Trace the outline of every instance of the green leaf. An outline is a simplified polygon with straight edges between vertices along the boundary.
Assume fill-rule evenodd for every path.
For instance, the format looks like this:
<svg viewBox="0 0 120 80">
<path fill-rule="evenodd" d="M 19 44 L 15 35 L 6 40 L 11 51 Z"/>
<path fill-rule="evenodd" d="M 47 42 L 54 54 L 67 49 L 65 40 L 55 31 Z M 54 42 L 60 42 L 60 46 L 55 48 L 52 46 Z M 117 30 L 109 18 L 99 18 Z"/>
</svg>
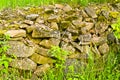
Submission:
<svg viewBox="0 0 120 80">
<path fill-rule="evenodd" d="M 5 68 L 8 69 L 8 61 L 4 61 L 3 63 Z"/>
</svg>

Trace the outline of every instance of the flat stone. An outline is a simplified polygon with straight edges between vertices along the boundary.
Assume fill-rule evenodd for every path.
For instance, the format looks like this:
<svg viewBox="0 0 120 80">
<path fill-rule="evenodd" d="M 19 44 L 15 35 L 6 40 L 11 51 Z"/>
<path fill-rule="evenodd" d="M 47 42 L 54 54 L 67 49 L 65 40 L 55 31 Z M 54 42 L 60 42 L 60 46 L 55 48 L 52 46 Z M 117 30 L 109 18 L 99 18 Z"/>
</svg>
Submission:
<svg viewBox="0 0 120 80">
<path fill-rule="evenodd" d="M 55 7 L 59 9 L 63 9 L 64 5 L 60 4 L 55 4 Z"/>
<path fill-rule="evenodd" d="M 48 53 L 48 49 L 41 47 L 37 45 L 35 47 L 35 52 L 43 56 L 48 56 L 47 53 Z"/>
<path fill-rule="evenodd" d="M 48 71 L 50 69 L 50 65 L 48 64 L 44 64 L 42 65 L 37 67 L 37 68 L 34 72 L 35 75 L 39 76 L 43 76 L 44 72 L 45 74 L 47 70 Z"/>
<path fill-rule="evenodd" d="M 63 9 L 63 10 L 67 12 L 68 11 L 72 10 L 72 7 L 69 5 L 65 5 Z"/>
<path fill-rule="evenodd" d="M 54 30 L 56 31 L 48 31 L 42 30 L 38 28 L 35 28 L 32 33 L 32 37 L 35 38 L 50 38 L 51 37 L 60 38 L 60 31 Z"/>
<path fill-rule="evenodd" d="M 20 24 L 20 28 L 22 28 L 23 29 L 28 27 L 30 25 L 24 24 Z"/>
<path fill-rule="evenodd" d="M 60 22 L 61 19 L 59 15 L 51 15 L 48 19 L 47 18 L 48 22 Z"/>
<path fill-rule="evenodd" d="M 54 63 L 54 60 L 48 57 L 42 56 L 36 53 L 35 53 L 29 58 L 32 60 L 36 63 L 39 64 L 45 64 L 50 63 Z"/>
<path fill-rule="evenodd" d="M 82 20 L 74 20 L 72 21 L 73 25 L 75 25 L 78 30 L 81 26 L 82 28 L 85 24 L 80 22 L 82 22 Z M 82 26 L 82 25 L 83 25 L 83 26 Z"/>
<path fill-rule="evenodd" d="M 83 50 L 82 45 L 81 47 L 78 43 L 72 42 L 70 42 L 73 46 L 74 47 L 80 51 L 83 52 Z"/>
<path fill-rule="evenodd" d="M 55 38 L 51 38 L 48 40 L 42 40 L 39 44 L 39 45 L 44 47 L 47 48 L 51 48 L 53 46 L 59 46 L 60 40 Z"/>
<path fill-rule="evenodd" d="M 81 29 L 82 34 L 86 34 L 88 31 L 94 27 L 94 23 L 90 22 L 82 22 L 85 24 L 81 26 L 83 26 Z"/>
<path fill-rule="evenodd" d="M 77 53 L 79 52 L 72 54 L 67 57 L 70 59 L 78 59 L 82 60 L 85 59 L 83 60 L 88 59 L 88 55 L 83 53 Z"/>
<path fill-rule="evenodd" d="M 104 55 L 105 54 L 109 52 L 109 47 L 107 43 L 103 43 L 105 44 L 100 45 L 98 49 L 100 52 L 100 53 Z"/>
<path fill-rule="evenodd" d="M 37 23 L 42 24 L 45 22 L 43 18 L 42 20 L 39 16 L 36 20 Z"/>
<path fill-rule="evenodd" d="M 33 21 L 29 20 L 24 20 L 24 23 L 29 25 L 33 25 L 35 23 Z"/>
<path fill-rule="evenodd" d="M 11 37 L 15 38 L 16 37 L 26 37 L 26 31 L 21 29 L 19 30 L 8 30 L 5 34 L 10 36 Z"/>
<path fill-rule="evenodd" d="M 70 54 L 75 53 L 75 49 L 72 45 L 65 43 L 67 44 L 62 43 L 64 44 L 60 44 L 62 45 L 61 48 L 66 51 L 70 53 Z"/>
<path fill-rule="evenodd" d="M 17 41 L 9 41 L 8 44 L 10 47 L 7 51 L 7 54 L 10 55 L 15 55 L 17 57 L 27 57 L 31 56 L 34 52 L 34 47 L 30 47 L 25 45 L 23 42 Z"/>
<path fill-rule="evenodd" d="M 92 38 L 91 41 L 91 42 L 97 46 L 98 45 L 100 45 L 107 42 L 107 37 L 100 37 L 96 36 Z"/>
<path fill-rule="evenodd" d="M 37 66 L 37 64 L 31 60 L 27 58 L 23 58 L 25 59 L 12 59 L 12 63 L 11 61 L 10 66 L 12 66 L 12 67 L 24 70 L 35 70 Z"/>
<path fill-rule="evenodd" d="M 77 38 L 82 42 L 87 42 L 91 41 L 92 36 L 90 35 L 92 34 L 84 34 L 82 35 L 81 35 Z"/>
<path fill-rule="evenodd" d="M 97 16 L 93 8 L 87 7 L 85 7 L 85 10 L 88 15 L 93 18 L 97 18 Z"/>
<path fill-rule="evenodd" d="M 50 14 L 54 13 L 54 10 L 49 8 L 45 8 L 45 10 L 44 10 L 46 14 Z"/>
<path fill-rule="evenodd" d="M 37 14 L 31 14 L 29 15 L 28 16 L 27 14 L 26 19 L 30 20 L 34 20 L 38 17 L 40 16 Z"/>
</svg>

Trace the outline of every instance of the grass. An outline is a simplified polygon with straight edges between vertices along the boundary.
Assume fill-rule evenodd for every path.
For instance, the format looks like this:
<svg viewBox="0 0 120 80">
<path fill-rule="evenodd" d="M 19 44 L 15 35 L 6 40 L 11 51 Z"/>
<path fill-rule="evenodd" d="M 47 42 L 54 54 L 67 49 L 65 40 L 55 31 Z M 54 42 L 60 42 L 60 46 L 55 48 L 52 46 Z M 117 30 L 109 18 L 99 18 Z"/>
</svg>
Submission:
<svg viewBox="0 0 120 80">
<path fill-rule="evenodd" d="M 86 6 L 84 5 L 88 5 L 86 4 L 94 2 L 97 3 L 111 2 L 120 2 L 120 0 L 0 0 L 0 9 L 12 7 L 12 8 L 19 7 L 32 6 L 36 6 L 49 4 L 62 3 L 74 4 L 78 4 Z"/>
<path fill-rule="evenodd" d="M 55 68 L 48 71 L 44 76 L 43 80 L 120 80 L 120 61 L 119 63 L 120 55 L 120 51 L 119 51 L 116 53 L 115 53 L 112 51 L 110 51 L 108 56 L 107 56 L 106 60 L 105 60 L 101 58 L 100 59 L 96 64 L 95 61 L 92 55 L 90 57 L 88 60 L 88 63 L 86 67 L 83 66 L 82 68 L 82 66 L 78 69 L 80 69 L 80 72 L 76 74 L 75 73 L 73 65 L 68 66 L 71 68 L 69 68 L 71 71 L 72 72 L 64 73 L 64 69 L 67 67 L 63 65 L 65 64 L 57 63 L 57 67 L 55 64 Z M 92 54 L 91 52 L 90 54 Z"/>
</svg>

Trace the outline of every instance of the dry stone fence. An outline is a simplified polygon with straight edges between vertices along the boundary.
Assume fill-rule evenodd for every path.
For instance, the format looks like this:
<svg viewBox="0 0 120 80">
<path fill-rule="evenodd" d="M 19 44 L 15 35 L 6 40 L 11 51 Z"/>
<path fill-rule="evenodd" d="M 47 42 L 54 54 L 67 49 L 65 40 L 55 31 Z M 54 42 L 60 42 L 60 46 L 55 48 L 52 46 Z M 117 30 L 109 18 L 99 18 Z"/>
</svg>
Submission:
<svg viewBox="0 0 120 80">
<path fill-rule="evenodd" d="M 79 5 L 75 6 L 71 6 L 67 4 L 57 4 L 53 5 L 43 6 L 37 7 L 30 7 L 11 9 L 5 9 L 0 12 L 0 31 L 4 32 L 4 34 L 9 34 L 11 38 L 9 42 L 7 43 L 11 46 L 10 47 L 7 52 L 8 55 L 14 55 L 18 58 L 17 59 L 13 59 L 9 66 L 12 67 L 23 70 L 30 70 L 36 75 L 47 70 L 54 62 L 54 58 L 50 57 L 47 53 L 51 46 L 58 46 L 64 50 L 69 51 L 69 54 L 65 57 L 66 59 L 66 64 L 68 65 L 75 62 L 77 60 L 83 63 L 83 64 L 87 64 L 87 60 L 89 56 L 90 53 L 93 53 L 95 59 L 97 59 L 101 60 L 106 57 L 106 56 L 109 52 L 110 48 L 108 44 L 108 39 L 114 42 L 116 37 L 112 36 L 107 36 L 112 33 L 111 23 L 115 22 L 116 18 L 120 16 L 120 12 L 119 14 L 120 9 L 118 5 L 115 7 L 110 4 L 108 4 L 90 5 L 87 7 L 82 7 Z"/>
</svg>

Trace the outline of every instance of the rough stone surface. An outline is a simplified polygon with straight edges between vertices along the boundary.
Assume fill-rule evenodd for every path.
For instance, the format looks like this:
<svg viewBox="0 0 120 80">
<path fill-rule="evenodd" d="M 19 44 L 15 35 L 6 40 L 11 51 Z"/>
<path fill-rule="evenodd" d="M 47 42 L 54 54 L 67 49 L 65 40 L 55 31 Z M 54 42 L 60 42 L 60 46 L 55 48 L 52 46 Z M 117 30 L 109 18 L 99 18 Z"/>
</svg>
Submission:
<svg viewBox="0 0 120 80">
<path fill-rule="evenodd" d="M 47 53 L 48 53 L 48 49 L 41 47 L 37 45 L 35 47 L 35 52 L 43 56 L 48 56 Z"/>
<path fill-rule="evenodd" d="M 52 38 L 48 40 L 43 40 L 38 44 L 40 45 L 47 48 L 51 48 L 51 46 L 59 46 L 60 40 L 58 39 Z"/>
<path fill-rule="evenodd" d="M 48 64 L 44 64 L 42 65 L 37 67 L 37 68 L 34 73 L 35 75 L 39 76 L 43 76 L 43 75 L 46 71 L 50 69 L 50 65 Z"/>
<path fill-rule="evenodd" d="M 21 29 L 22 30 L 9 30 L 4 34 L 9 35 L 11 36 L 9 37 L 14 37 L 12 38 L 17 37 L 26 37 L 26 31 Z"/>
<path fill-rule="evenodd" d="M 109 52 L 109 47 L 107 43 L 103 43 L 105 44 L 100 45 L 98 49 L 99 50 L 101 54 L 105 54 Z"/>
<path fill-rule="evenodd" d="M 42 64 L 53 63 L 54 61 L 54 60 L 48 57 L 45 57 L 40 55 L 36 53 L 35 53 L 29 58 L 38 64 Z"/>
<path fill-rule="evenodd" d="M 32 33 L 32 37 L 35 38 L 50 38 L 51 37 L 60 38 L 60 31 L 47 31 L 41 30 L 38 28 L 39 29 L 35 28 Z"/>
<path fill-rule="evenodd" d="M 93 18 L 97 18 L 97 16 L 94 10 L 92 9 L 94 8 L 86 7 L 85 10 L 88 15 Z"/>
<path fill-rule="evenodd" d="M 17 41 L 9 41 L 8 43 L 10 47 L 7 52 L 8 55 L 15 55 L 17 57 L 27 57 L 31 56 L 34 52 L 35 47 L 34 49 L 34 47 L 26 46 L 23 42 Z"/>
<path fill-rule="evenodd" d="M 27 14 L 26 19 L 30 20 L 34 20 L 40 15 L 36 14 L 31 14 L 29 15 L 28 16 Z"/>
<path fill-rule="evenodd" d="M 31 60 L 27 58 L 22 59 L 18 60 L 20 59 L 13 59 L 11 63 L 10 62 L 10 66 L 12 66 L 12 67 L 24 70 L 35 70 L 37 66 L 37 64 Z"/>
</svg>

